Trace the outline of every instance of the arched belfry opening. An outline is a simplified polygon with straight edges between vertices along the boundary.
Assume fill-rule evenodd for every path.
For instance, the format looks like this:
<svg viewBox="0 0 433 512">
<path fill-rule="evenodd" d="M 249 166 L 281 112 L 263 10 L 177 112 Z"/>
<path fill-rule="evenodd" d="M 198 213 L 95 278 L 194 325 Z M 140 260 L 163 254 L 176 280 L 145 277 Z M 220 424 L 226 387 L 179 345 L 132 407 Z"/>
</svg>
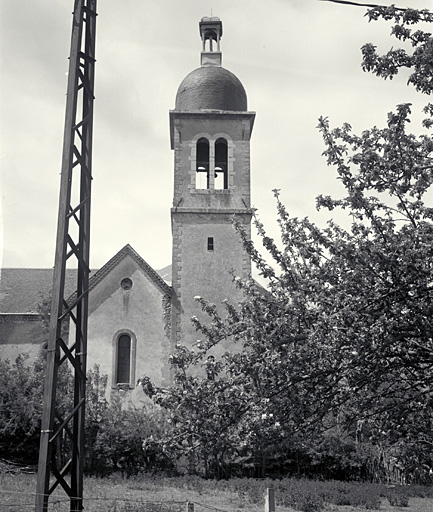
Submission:
<svg viewBox="0 0 433 512">
<path fill-rule="evenodd" d="M 228 189 L 228 150 L 227 141 L 223 138 L 218 138 L 215 143 L 215 189 Z"/>
<path fill-rule="evenodd" d="M 205 138 L 201 138 L 197 141 L 196 154 L 196 189 L 209 189 L 209 180 L 210 162 L 210 158 L 209 141 Z"/>
</svg>

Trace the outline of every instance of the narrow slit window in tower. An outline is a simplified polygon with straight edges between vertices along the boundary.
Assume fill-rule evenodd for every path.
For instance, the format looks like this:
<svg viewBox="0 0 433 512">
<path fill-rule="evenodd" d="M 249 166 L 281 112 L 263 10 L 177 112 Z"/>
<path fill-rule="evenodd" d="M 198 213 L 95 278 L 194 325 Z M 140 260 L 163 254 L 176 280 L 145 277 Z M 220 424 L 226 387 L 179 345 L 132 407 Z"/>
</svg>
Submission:
<svg viewBox="0 0 433 512">
<path fill-rule="evenodd" d="M 227 141 L 221 138 L 216 141 L 215 146 L 215 189 L 228 189 L 228 152 Z"/>
<path fill-rule="evenodd" d="M 209 142 L 206 138 L 201 138 L 197 141 L 196 156 L 196 189 L 209 189 L 209 171 L 210 167 L 209 162 Z"/>
</svg>

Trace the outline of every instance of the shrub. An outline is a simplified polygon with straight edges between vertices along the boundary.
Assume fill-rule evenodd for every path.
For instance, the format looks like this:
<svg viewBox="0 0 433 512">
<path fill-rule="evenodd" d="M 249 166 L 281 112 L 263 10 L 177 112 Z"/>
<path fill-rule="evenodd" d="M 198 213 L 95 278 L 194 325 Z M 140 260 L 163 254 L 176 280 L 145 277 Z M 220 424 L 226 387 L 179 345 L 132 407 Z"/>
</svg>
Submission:
<svg viewBox="0 0 433 512">
<path fill-rule="evenodd" d="M 99 424 L 93 451 L 92 465 L 87 469 L 92 473 L 104 475 L 119 471 L 128 476 L 135 475 L 141 472 L 152 472 L 163 471 L 173 474 L 176 470 L 172 455 L 160 441 L 165 422 L 162 411 L 147 407 L 140 409 L 123 409 L 120 397 L 114 394 L 110 403 L 106 408 Z"/>
<path fill-rule="evenodd" d="M 385 495 L 390 505 L 400 507 L 408 507 L 409 503 L 409 489 L 405 486 L 398 486 L 396 487 L 387 488 Z"/>
<path fill-rule="evenodd" d="M 400 507 L 408 507 L 409 503 L 409 497 L 406 495 L 400 495 L 396 494 L 398 495 L 388 495 L 388 500 L 390 504 L 390 505 Z"/>
<path fill-rule="evenodd" d="M 34 463 L 38 460 L 39 438 L 43 404 L 43 389 L 45 378 L 45 354 L 41 353 L 40 357 L 30 364 L 28 354 L 24 353 L 18 356 L 12 364 L 9 360 L 0 360 L 0 451 L 3 457 L 30 463 Z M 58 374 L 57 410 L 62 416 L 72 398 L 71 375 L 69 369 L 61 367 Z M 57 456 L 65 449 L 58 439 Z"/>
</svg>

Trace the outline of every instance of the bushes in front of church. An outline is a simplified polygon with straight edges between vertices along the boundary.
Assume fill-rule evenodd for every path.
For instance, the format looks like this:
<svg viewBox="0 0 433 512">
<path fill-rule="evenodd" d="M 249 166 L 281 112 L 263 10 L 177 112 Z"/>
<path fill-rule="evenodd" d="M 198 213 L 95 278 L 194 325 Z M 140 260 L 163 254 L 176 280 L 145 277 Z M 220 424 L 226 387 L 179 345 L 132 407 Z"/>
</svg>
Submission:
<svg viewBox="0 0 433 512">
<path fill-rule="evenodd" d="M 119 394 L 113 392 L 111 399 L 98 423 L 98 430 L 94 438 L 94 442 L 90 443 L 88 438 L 87 461 L 87 471 L 101 476 L 120 471 L 123 474 L 128 476 L 143 472 L 157 472 L 161 471 L 172 474 L 175 469 L 171 454 L 166 450 L 160 441 L 162 432 L 165 427 L 165 419 L 162 411 L 158 410 L 151 405 L 138 408 L 124 408 Z"/>
<path fill-rule="evenodd" d="M 163 413 L 150 405 L 145 408 L 123 408 L 120 396 L 114 392 L 110 404 L 106 399 L 107 375 L 102 375 L 97 364 L 87 374 L 86 411 L 86 459 L 85 463 L 86 471 L 102 475 L 120 471 L 128 475 L 140 472 L 151 472 L 160 471 L 173 472 L 174 468 L 172 457 L 160 442 L 161 433 L 165 427 Z M 14 362 L 0 359 L 0 455 L 2 459 L 29 464 L 37 464 L 43 404 L 43 394 L 45 379 L 45 356 L 43 352 L 36 361 L 31 362 L 27 354 L 20 354 Z M 59 368 L 57 392 L 57 409 L 62 417 L 66 417 L 66 411 L 70 411 L 73 398 L 73 377 L 71 371 L 65 364 Z M 53 455 L 59 468 L 66 462 L 71 452 L 70 440 L 66 437 L 58 436 Z"/>
<path fill-rule="evenodd" d="M 431 456 L 426 445 L 398 441 L 387 445 L 387 433 L 382 432 L 380 440 L 373 438 L 374 431 L 364 426 L 361 434 L 357 431 L 346 432 L 339 424 L 331 425 L 325 433 L 289 432 L 281 428 L 281 419 L 276 417 L 276 413 L 259 413 L 253 408 L 238 425 L 232 422 L 235 400 L 242 399 L 246 392 L 230 395 L 224 381 L 190 376 L 170 392 L 164 390 L 165 407 L 149 405 L 138 408 L 123 408 L 123 401 L 116 391 L 108 403 L 106 399 L 107 376 L 101 374 L 98 366 L 94 366 L 87 375 L 86 428 L 86 472 L 103 476 L 119 472 L 127 476 L 139 473 L 157 473 L 172 474 L 189 471 L 209 478 L 254 477 L 295 475 L 322 478 L 431 483 Z M 0 358 L 0 457 L 7 460 L 29 464 L 37 464 L 43 402 L 43 389 L 45 377 L 45 361 L 43 356 L 31 363 L 26 355 L 20 355 L 14 363 Z M 65 366 L 59 373 L 58 400 L 57 404 L 60 414 L 64 417 L 72 402 L 73 382 L 71 372 Z M 64 464 L 70 454 L 70 445 L 67 437 L 59 437 L 53 453 L 58 468 Z"/>
<path fill-rule="evenodd" d="M 34 464 L 38 458 L 40 428 L 43 405 L 43 391 L 45 376 L 45 358 L 42 354 L 37 360 L 31 363 L 27 354 L 20 354 L 12 364 L 9 360 L 0 360 L 0 452 L 3 458 L 17 460 Z M 71 399 L 72 381 L 70 372 L 65 368 L 61 368 L 58 377 L 59 384 L 57 395 L 59 412 L 66 410 Z"/>
<path fill-rule="evenodd" d="M 40 397 L 37 391 L 38 387 L 37 376 L 26 363 L 26 356 L 19 356 L 14 366 L 7 360 L 0 360 L 0 452 L 4 458 L 14 458 L 21 455 L 28 454 L 30 460 L 38 448 L 38 423 L 36 410 L 40 412 Z"/>
<path fill-rule="evenodd" d="M 20 354 L 13 363 L 7 359 L 0 359 L 0 453 L 3 458 L 25 463 L 36 464 L 38 459 L 41 423 L 43 408 L 43 396 L 44 390 L 46 361 L 45 352 L 41 352 L 40 356 L 32 363 L 27 353 Z M 99 369 L 95 368 L 88 373 L 88 381 L 86 429 L 90 432 L 94 431 L 106 407 L 104 393 L 106 382 L 99 374 Z M 65 364 L 59 367 L 56 397 L 56 409 L 61 417 L 66 417 L 72 407 L 74 386 L 72 373 Z M 70 454 L 70 447 L 67 439 L 58 436 L 53 455 L 60 465 Z"/>
</svg>

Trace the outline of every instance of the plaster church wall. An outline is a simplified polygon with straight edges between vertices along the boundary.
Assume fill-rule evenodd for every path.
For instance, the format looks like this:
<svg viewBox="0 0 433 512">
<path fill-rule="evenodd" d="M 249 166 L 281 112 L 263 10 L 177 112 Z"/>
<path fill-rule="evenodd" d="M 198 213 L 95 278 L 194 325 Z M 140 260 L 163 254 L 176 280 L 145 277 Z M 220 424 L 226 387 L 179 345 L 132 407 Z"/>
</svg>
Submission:
<svg viewBox="0 0 433 512">
<path fill-rule="evenodd" d="M 0 274 L 0 357 L 13 363 L 19 354 L 29 354 L 28 363 L 38 358 L 43 346 L 48 340 L 48 331 L 39 312 L 39 308 L 42 302 L 50 297 L 53 278 L 53 269 L 38 269 L 14 268 L 12 269 L 1 269 Z M 67 294 L 73 294 L 75 274 L 68 269 L 65 276 L 65 289 Z"/>
<path fill-rule="evenodd" d="M 33 361 L 38 358 L 41 350 L 41 346 L 48 340 L 48 334 L 39 315 L 35 314 L 16 314 L 18 315 L 0 316 L 0 358 L 7 359 L 12 363 L 21 354 L 27 354 L 29 357 L 29 361 Z"/>
<path fill-rule="evenodd" d="M 191 321 L 191 316 L 195 316 L 205 323 L 210 320 L 208 315 L 202 312 L 200 304 L 194 300 L 194 296 L 200 296 L 216 304 L 223 315 L 224 309 L 221 304 L 225 299 L 236 305 L 242 297 L 242 293 L 236 289 L 231 272 L 232 268 L 236 276 L 243 277 L 249 272 L 250 266 L 249 258 L 243 250 L 239 236 L 231 224 L 230 215 L 186 214 L 177 217 L 173 225 L 173 242 L 178 262 L 174 262 L 175 269 L 173 285 L 176 290 L 177 296 L 181 301 L 181 312 L 177 314 L 175 306 L 173 312 L 177 339 L 188 346 L 193 345 L 202 335 L 196 331 Z M 214 245 L 212 252 L 207 249 L 207 242 L 209 237 L 213 237 Z M 228 348 L 222 343 L 214 355 L 224 352 Z M 188 247 L 202 248 L 194 252 L 184 249 Z M 249 217 L 244 220 L 247 225 Z"/>
<path fill-rule="evenodd" d="M 87 366 L 90 370 L 95 363 L 99 365 L 101 374 L 108 374 L 107 399 L 109 399 L 113 390 L 118 390 L 125 399 L 137 404 L 146 398 L 140 386 L 137 387 L 137 380 L 145 375 L 150 377 L 157 385 L 166 385 L 169 381 L 168 359 L 170 351 L 170 341 L 165 332 L 165 315 L 163 301 L 166 291 L 152 279 L 132 256 L 127 255 L 91 290 L 89 304 Z M 118 385 L 116 381 L 117 349 L 118 338 L 123 334 L 131 336 L 131 368 L 129 382 Z M 73 322 L 71 322 L 70 339 L 74 336 Z M 123 287 L 124 280 L 131 280 L 127 287 Z"/>
<path fill-rule="evenodd" d="M 146 375 L 157 385 L 168 385 L 170 380 L 169 360 L 170 348 L 170 334 L 166 324 L 170 319 L 169 311 L 171 288 L 128 244 L 122 249 L 100 269 L 91 273 L 90 281 L 87 356 L 87 368 L 91 370 L 95 363 L 99 365 L 101 375 L 108 375 L 107 400 L 115 389 L 120 393 L 126 403 L 139 404 L 145 400 L 145 395 L 136 380 Z M 48 334 L 38 310 L 41 299 L 49 297 L 52 284 L 52 269 L 3 269 L 0 285 L 0 357 L 13 363 L 19 354 L 28 354 L 27 363 L 33 363 L 46 348 Z M 130 335 L 132 343 L 131 350 L 131 369 L 129 382 L 118 386 L 116 381 L 117 341 L 122 333 Z M 67 269 L 67 290 L 70 295 L 67 302 L 73 303 L 76 274 L 75 269 Z M 70 321 L 66 340 L 70 346 L 75 340 L 74 323 Z"/>
</svg>

